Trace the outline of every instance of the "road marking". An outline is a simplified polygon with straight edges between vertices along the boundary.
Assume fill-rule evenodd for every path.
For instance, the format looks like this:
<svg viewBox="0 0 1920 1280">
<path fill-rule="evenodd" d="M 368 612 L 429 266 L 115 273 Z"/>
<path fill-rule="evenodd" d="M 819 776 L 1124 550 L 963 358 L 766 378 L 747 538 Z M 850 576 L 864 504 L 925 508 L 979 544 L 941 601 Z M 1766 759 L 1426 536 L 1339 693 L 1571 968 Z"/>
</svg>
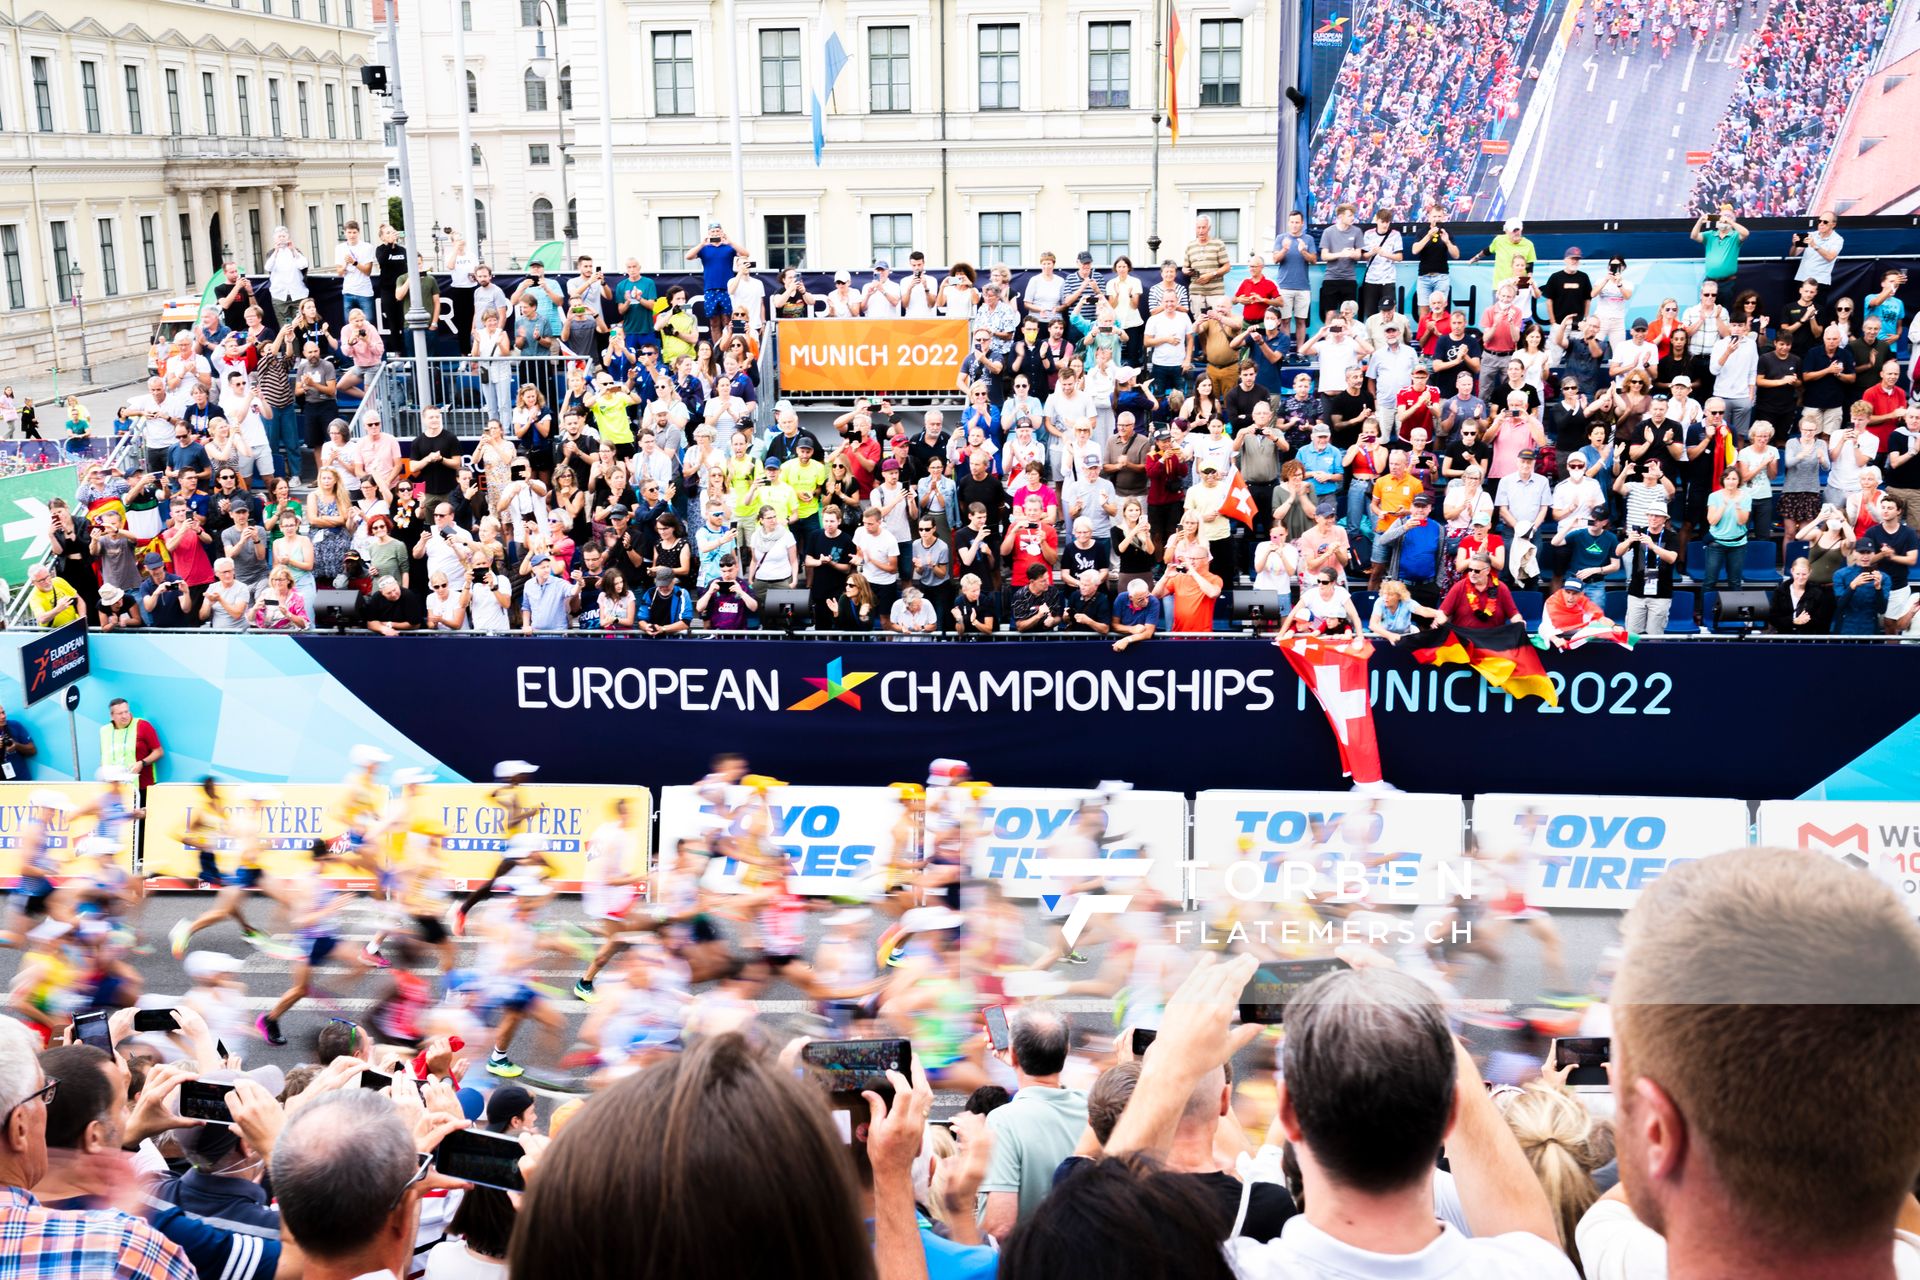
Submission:
<svg viewBox="0 0 1920 1280">
<path fill-rule="evenodd" d="M 1604 167 L 1604 154 L 1596 155 L 1595 166 L 1596 170 L 1600 169 Z"/>
<path fill-rule="evenodd" d="M 1649 62 L 1643 75 L 1642 86 L 1641 92 L 1644 96 L 1649 87 L 1651 74 L 1658 64 Z"/>
<path fill-rule="evenodd" d="M 1669 162 L 1674 158 L 1676 151 L 1674 148 L 1668 148 L 1665 159 Z"/>
<path fill-rule="evenodd" d="M 1670 171 L 1663 171 L 1660 176 L 1660 182 L 1663 186 L 1668 183 L 1670 176 Z"/>
<path fill-rule="evenodd" d="M 1680 133 L 1680 125 L 1676 123 L 1672 128 L 1670 134 L 1670 138 L 1677 138 Z"/>
<path fill-rule="evenodd" d="M 1605 119 L 1605 124 L 1612 125 L 1615 121 L 1618 104 L 1617 98 L 1610 101 L 1609 107 Z"/>
<path fill-rule="evenodd" d="M 1696 45 L 1689 56 L 1682 88 L 1683 94 L 1690 91 L 1696 61 L 1699 56 L 1699 49 Z"/>
<path fill-rule="evenodd" d="M 1684 115 L 1687 103 L 1683 100 L 1678 101 L 1675 105 L 1675 115 Z"/>
<path fill-rule="evenodd" d="M 1619 69 L 1616 78 L 1624 80 L 1626 73 L 1631 62 L 1630 58 L 1622 57 L 1619 62 Z"/>
<path fill-rule="evenodd" d="M 1588 61 L 1581 65 L 1588 71 L 1588 79 L 1585 91 L 1592 93 L 1597 75 L 1598 65 L 1596 60 L 1590 57 Z"/>
</svg>

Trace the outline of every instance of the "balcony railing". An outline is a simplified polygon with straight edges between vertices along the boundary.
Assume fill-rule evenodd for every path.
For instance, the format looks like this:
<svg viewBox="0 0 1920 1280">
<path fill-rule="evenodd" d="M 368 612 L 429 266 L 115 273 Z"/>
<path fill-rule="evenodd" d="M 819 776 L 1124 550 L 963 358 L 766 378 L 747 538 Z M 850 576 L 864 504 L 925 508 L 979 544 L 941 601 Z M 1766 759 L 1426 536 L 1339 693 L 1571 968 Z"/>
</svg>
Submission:
<svg viewBox="0 0 1920 1280">
<path fill-rule="evenodd" d="M 170 160 L 266 159 L 288 159 L 293 155 L 290 140 L 276 138 L 209 136 L 175 136 L 164 139 L 166 157 Z"/>
</svg>

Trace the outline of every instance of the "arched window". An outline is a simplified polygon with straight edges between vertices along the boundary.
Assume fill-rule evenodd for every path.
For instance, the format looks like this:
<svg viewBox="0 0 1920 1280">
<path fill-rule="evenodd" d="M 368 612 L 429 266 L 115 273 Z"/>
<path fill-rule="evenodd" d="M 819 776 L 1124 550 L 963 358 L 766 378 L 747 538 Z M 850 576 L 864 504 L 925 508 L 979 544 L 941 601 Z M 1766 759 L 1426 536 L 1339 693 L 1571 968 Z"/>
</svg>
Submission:
<svg viewBox="0 0 1920 1280">
<path fill-rule="evenodd" d="M 525 109 L 530 112 L 538 112 L 545 111 L 548 105 L 546 80 L 531 69 L 527 69 L 524 78 Z"/>
<path fill-rule="evenodd" d="M 562 110 L 570 112 L 573 108 L 571 66 L 563 66 L 559 73 L 559 102 Z"/>
<path fill-rule="evenodd" d="M 577 197 L 569 199 L 567 207 L 567 217 L 565 226 L 567 237 L 577 237 L 578 232 L 577 211 Z"/>
<path fill-rule="evenodd" d="M 477 197 L 474 202 L 476 235 L 479 242 L 483 245 L 489 238 L 488 216 L 485 203 Z"/>
<path fill-rule="evenodd" d="M 484 161 L 481 149 L 478 144 L 471 145 L 471 162 L 474 167 L 483 167 Z"/>
<path fill-rule="evenodd" d="M 532 207 L 532 234 L 534 240 L 544 242 L 555 238 L 553 204 L 547 199 L 543 197 L 535 200 Z"/>
<path fill-rule="evenodd" d="M 467 109 L 470 114 L 479 112 L 479 99 L 477 81 L 477 76 L 472 70 L 468 70 L 465 77 L 466 81 Z"/>
</svg>

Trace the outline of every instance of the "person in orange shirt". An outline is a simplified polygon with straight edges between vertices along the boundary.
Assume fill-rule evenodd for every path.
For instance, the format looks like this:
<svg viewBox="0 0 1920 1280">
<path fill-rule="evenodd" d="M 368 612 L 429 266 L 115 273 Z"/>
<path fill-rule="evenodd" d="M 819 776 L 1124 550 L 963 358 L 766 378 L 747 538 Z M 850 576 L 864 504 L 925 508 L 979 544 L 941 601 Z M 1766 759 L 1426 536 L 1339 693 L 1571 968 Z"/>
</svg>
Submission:
<svg viewBox="0 0 1920 1280">
<path fill-rule="evenodd" d="M 1396 521 L 1410 512 L 1414 496 L 1422 492 L 1424 487 L 1420 480 L 1409 472 L 1409 451 L 1403 447 L 1389 452 L 1389 472 L 1374 481 L 1370 507 L 1375 523 L 1375 538 L 1392 528 Z M 1376 563 L 1370 571 L 1370 587 L 1376 587 L 1383 568 Z"/>
<path fill-rule="evenodd" d="M 1171 596 L 1173 601 L 1172 631 L 1178 633 L 1207 633 L 1213 630 L 1215 603 L 1222 590 L 1222 579 L 1208 570 L 1209 559 L 1205 553 L 1196 550 L 1185 554 L 1165 574 L 1155 589 L 1155 596 Z"/>
</svg>

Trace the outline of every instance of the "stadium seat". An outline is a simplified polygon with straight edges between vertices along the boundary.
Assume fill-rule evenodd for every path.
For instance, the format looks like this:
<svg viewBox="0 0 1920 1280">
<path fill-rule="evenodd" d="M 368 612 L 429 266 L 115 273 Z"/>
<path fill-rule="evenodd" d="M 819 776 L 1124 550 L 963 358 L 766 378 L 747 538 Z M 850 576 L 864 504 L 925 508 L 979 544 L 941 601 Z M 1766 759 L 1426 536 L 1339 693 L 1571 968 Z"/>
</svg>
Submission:
<svg viewBox="0 0 1920 1280">
<path fill-rule="evenodd" d="M 1705 543 L 1703 538 L 1696 538 L 1688 544 L 1685 562 L 1685 578 L 1696 583 L 1702 582 L 1705 576 L 1704 555 Z"/>
<path fill-rule="evenodd" d="M 1770 540 L 1748 542 L 1744 566 L 1744 582 L 1769 586 L 1780 582 L 1782 575 L 1778 559 L 1779 545 Z"/>
<path fill-rule="evenodd" d="M 1609 590 L 1606 594 L 1604 606 L 1605 615 L 1615 622 L 1625 624 L 1628 596 L 1626 590 Z"/>
<path fill-rule="evenodd" d="M 1782 560 L 1782 573 L 1789 569 L 1796 559 L 1809 557 L 1810 544 L 1807 540 L 1795 539 L 1786 542 Z"/>
<path fill-rule="evenodd" d="M 1543 615 L 1545 597 L 1541 591 L 1528 591 L 1522 590 L 1511 593 L 1522 618 L 1530 631 L 1537 629 Z"/>
<path fill-rule="evenodd" d="M 1673 595 L 1668 623 L 1666 630 L 1669 635 L 1697 635 L 1701 629 L 1697 621 L 1695 593 L 1691 590 L 1676 589 Z"/>
</svg>

